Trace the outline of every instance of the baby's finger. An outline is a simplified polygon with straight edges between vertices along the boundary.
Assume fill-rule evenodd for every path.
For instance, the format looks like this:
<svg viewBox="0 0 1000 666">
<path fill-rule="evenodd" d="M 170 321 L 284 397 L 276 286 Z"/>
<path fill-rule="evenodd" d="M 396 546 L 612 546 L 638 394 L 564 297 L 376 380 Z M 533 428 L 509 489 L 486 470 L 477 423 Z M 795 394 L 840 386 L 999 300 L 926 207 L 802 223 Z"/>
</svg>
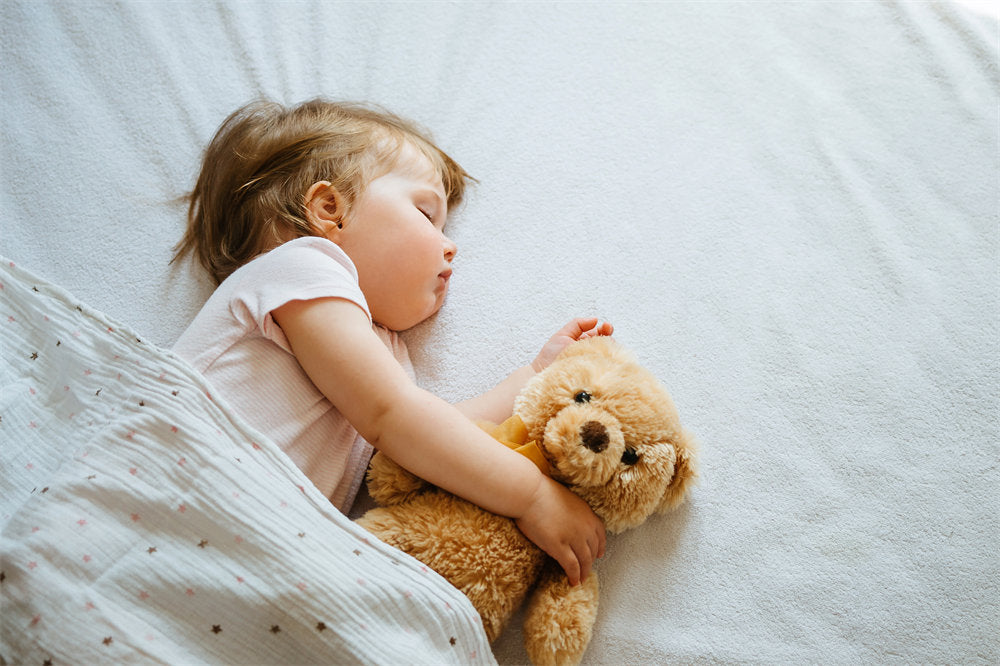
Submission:
<svg viewBox="0 0 1000 666">
<path fill-rule="evenodd" d="M 603 556 L 604 548 L 604 542 L 603 535 L 598 533 L 588 540 L 587 544 L 594 559 L 597 559 Z"/>
<path fill-rule="evenodd" d="M 593 556 L 589 544 L 585 544 L 581 551 L 576 553 L 580 568 L 578 582 L 586 579 L 590 572 L 593 560 Z"/>
<path fill-rule="evenodd" d="M 561 557 L 556 557 L 557 561 L 563 569 L 566 574 L 571 586 L 577 586 L 582 579 L 580 564 L 574 551 L 570 548 L 566 548 L 561 555 Z"/>
<path fill-rule="evenodd" d="M 575 340 L 579 339 L 584 335 L 586 331 L 593 329 L 598 323 L 599 319 L 596 317 L 588 317 L 584 318 L 575 318 L 569 322 L 558 331 L 556 335 L 565 335 Z"/>
<path fill-rule="evenodd" d="M 584 339 L 592 337 L 603 336 L 609 336 L 613 334 L 614 329 L 613 325 L 608 322 L 600 323 L 595 319 L 593 318 L 594 326 L 580 334 L 580 339 Z"/>
</svg>

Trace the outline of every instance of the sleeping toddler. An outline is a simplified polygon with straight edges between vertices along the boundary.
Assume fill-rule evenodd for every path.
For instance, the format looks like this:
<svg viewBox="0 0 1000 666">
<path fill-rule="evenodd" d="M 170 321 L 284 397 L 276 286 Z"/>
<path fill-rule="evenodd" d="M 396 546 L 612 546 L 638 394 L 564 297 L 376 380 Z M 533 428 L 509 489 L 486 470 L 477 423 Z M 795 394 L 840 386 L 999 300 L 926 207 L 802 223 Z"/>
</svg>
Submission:
<svg viewBox="0 0 1000 666">
<path fill-rule="evenodd" d="M 612 334 L 612 326 L 593 317 L 573 319 L 550 338 L 531 363 L 518 369 L 485 394 L 453 406 L 415 385 L 405 346 L 397 335 L 438 312 L 450 285 L 457 246 L 443 233 L 448 215 L 462 200 L 469 175 L 414 125 L 388 112 L 363 105 L 314 100 L 290 108 L 264 100 L 241 107 L 226 119 L 205 151 L 199 177 L 189 199 L 188 224 L 175 258 L 193 255 L 219 285 L 173 348 L 202 373 L 245 420 L 274 440 L 337 507 L 346 514 L 358 491 L 374 446 L 417 475 L 488 510 L 512 518 L 525 535 L 560 563 L 573 585 L 584 578 L 605 547 L 605 526 L 580 498 L 542 474 L 532 462 L 487 436 L 472 421 L 501 422 L 511 415 L 514 397 L 533 374 L 548 366 L 565 346 L 584 337 Z"/>
</svg>

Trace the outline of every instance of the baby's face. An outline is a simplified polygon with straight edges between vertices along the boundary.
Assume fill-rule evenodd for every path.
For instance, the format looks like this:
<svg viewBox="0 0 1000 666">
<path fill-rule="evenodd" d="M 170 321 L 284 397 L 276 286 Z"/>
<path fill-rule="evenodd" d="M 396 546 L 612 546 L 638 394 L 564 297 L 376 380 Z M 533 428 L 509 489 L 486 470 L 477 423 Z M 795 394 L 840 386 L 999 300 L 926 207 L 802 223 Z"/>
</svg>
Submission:
<svg viewBox="0 0 1000 666">
<path fill-rule="evenodd" d="M 370 182 L 351 208 L 338 235 L 337 242 L 353 261 L 359 273 L 359 282 L 375 321 L 393 330 L 406 330 L 436 313 L 444 302 L 452 271 L 451 264 L 457 250 L 455 244 L 442 233 L 448 212 L 444 188 L 440 176 L 426 157 L 415 148 L 406 143 L 396 168 Z"/>
</svg>

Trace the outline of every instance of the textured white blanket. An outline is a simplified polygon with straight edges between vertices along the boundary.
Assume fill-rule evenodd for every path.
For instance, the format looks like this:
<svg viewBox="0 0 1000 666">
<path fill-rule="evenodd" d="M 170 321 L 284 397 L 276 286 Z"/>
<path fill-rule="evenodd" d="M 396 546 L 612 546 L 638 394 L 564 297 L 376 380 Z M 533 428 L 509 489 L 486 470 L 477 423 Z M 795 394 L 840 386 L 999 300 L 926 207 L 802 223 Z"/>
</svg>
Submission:
<svg viewBox="0 0 1000 666">
<path fill-rule="evenodd" d="M 423 123 L 480 182 L 449 228 L 460 249 L 449 302 L 437 318 L 407 334 L 420 382 L 447 398 L 467 398 L 531 357 L 545 338 L 571 316 L 592 312 L 615 322 L 619 336 L 672 390 L 684 423 L 701 438 L 703 482 L 683 509 L 612 540 L 600 568 L 604 596 L 587 663 L 1000 662 L 1000 518 L 1000 344 L 998 208 L 1000 74 L 997 19 L 950 2 L 379 3 L 361 2 L 78 2 L 10 0 L 0 4 L 2 166 L 0 251 L 161 345 L 170 345 L 210 291 L 206 280 L 188 265 L 169 270 L 170 248 L 182 232 L 183 210 L 168 203 L 192 185 L 200 149 L 229 110 L 258 95 L 292 102 L 318 95 L 377 102 Z M 493 647 L 502 664 L 524 661 L 516 626 Z"/>
<path fill-rule="evenodd" d="M 478 616 L 465 597 L 426 567 L 372 538 L 336 510 L 276 446 L 245 426 L 184 361 L 139 339 L 130 330 L 95 313 L 68 294 L 4 261 L 0 262 L 0 326 L 4 341 L 0 378 L 0 455 L 5 469 L 0 481 L 0 590 L 0 661 L 7 663 L 186 663 L 493 663 Z"/>
</svg>

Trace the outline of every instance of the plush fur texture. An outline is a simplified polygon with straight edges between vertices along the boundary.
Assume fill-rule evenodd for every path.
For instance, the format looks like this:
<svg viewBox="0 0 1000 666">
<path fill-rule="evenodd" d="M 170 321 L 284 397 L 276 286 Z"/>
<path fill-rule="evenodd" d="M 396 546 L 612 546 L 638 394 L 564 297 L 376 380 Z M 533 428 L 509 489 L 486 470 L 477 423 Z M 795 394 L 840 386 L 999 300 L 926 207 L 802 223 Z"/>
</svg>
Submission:
<svg viewBox="0 0 1000 666">
<path fill-rule="evenodd" d="M 681 504 L 696 474 L 694 441 L 681 427 L 674 404 L 664 387 L 613 339 L 600 337 L 577 342 L 566 349 L 549 368 L 534 377 L 515 400 L 514 413 L 523 420 L 530 438 L 538 440 L 555 478 L 586 500 L 613 533 L 639 525 L 651 515 Z M 382 454 L 374 456 L 368 478 L 369 493 L 381 506 L 369 511 L 357 522 L 381 539 L 427 564 L 467 595 L 480 614 L 490 641 L 495 639 L 512 613 L 533 589 L 525 617 L 524 636 L 527 651 L 534 664 L 578 664 L 590 640 L 598 602 L 598 580 L 594 571 L 581 585 L 571 588 L 558 565 L 522 535 L 512 520 L 485 511 L 411 475 Z"/>
</svg>

